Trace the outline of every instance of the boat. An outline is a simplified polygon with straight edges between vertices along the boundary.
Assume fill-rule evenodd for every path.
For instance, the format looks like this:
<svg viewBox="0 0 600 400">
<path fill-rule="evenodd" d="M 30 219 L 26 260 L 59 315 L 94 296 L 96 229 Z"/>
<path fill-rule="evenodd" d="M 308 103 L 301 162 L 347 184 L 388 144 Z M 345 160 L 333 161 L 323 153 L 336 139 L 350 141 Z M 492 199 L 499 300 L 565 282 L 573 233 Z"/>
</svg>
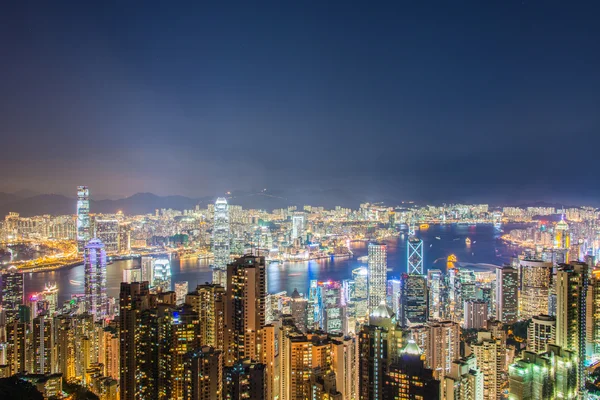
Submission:
<svg viewBox="0 0 600 400">
<path fill-rule="evenodd" d="M 80 286 L 84 284 L 83 283 L 79 281 L 73 280 L 69 280 L 69 283 L 76 286 Z"/>
<path fill-rule="evenodd" d="M 432 244 L 430 244 L 430 247 L 432 247 Z"/>
<path fill-rule="evenodd" d="M 472 242 L 471 242 L 470 238 L 467 237 L 465 240 L 465 244 L 468 246 L 470 246 Z"/>
<path fill-rule="evenodd" d="M 419 228 L 422 229 L 427 229 L 431 226 L 429 224 L 425 223 L 421 224 L 420 224 Z"/>
<path fill-rule="evenodd" d="M 368 255 L 364 255 L 366 256 L 361 256 L 357 258 L 357 261 L 362 262 L 367 262 L 368 260 Z"/>
<path fill-rule="evenodd" d="M 436 236 L 435 239 L 440 240 L 442 239 L 438 236 Z"/>
</svg>

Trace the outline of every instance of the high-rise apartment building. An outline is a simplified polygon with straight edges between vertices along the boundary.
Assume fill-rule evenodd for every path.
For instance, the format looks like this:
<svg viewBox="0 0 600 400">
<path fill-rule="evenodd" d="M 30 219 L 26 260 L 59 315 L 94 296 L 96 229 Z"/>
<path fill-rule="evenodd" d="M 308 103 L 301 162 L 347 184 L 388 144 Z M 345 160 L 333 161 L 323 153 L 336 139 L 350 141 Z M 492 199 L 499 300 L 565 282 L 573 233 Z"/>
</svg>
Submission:
<svg viewBox="0 0 600 400">
<path fill-rule="evenodd" d="M 291 300 L 290 307 L 291 315 L 297 328 L 303 332 L 307 331 L 308 305 L 307 299 L 300 295 L 296 288 L 291 295 Z"/>
<path fill-rule="evenodd" d="M 443 378 L 444 386 L 443 390 L 444 392 L 443 398 L 447 400 L 484 400 L 484 378 L 483 374 L 477 367 L 477 360 L 473 354 L 467 357 L 458 359 L 452 362 L 451 369 L 449 373 Z"/>
<path fill-rule="evenodd" d="M 436 399 L 440 398 L 440 382 L 433 377 L 433 371 L 424 366 L 424 362 L 421 357 L 422 351 L 413 340 L 409 340 L 407 344 L 401 352 L 398 361 L 390 365 L 385 383 L 387 395 L 391 399 Z"/>
<path fill-rule="evenodd" d="M 547 351 L 548 344 L 556 344 L 556 318 L 546 315 L 533 316 L 531 322 L 528 327 L 527 336 L 527 350 L 537 354 Z"/>
<path fill-rule="evenodd" d="M 519 267 L 521 279 L 521 288 L 519 301 L 520 315 L 520 319 L 529 319 L 536 315 L 547 314 L 548 310 L 548 301 L 552 275 L 552 263 L 539 260 L 519 260 Z"/>
<path fill-rule="evenodd" d="M 299 239 L 302 241 L 304 235 L 305 225 L 305 215 L 301 212 L 296 212 L 292 217 L 292 238 L 291 236 L 292 241 Z"/>
<path fill-rule="evenodd" d="M 265 324 L 266 278 L 265 260 L 263 256 L 246 255 L 237 259 L 227 266 L 227 274 L 225 320 L 225 364 L 232 367 L 236 362 L 248 359 L 255 361 L 261 361 L 263 352 L 262 337 L 262 330 Z"/>
<path fill-rule="evenodd" d="M 184 398 L 192 400 L 223 400 L 223 361 L 222 352 L 209 346 L 203 346 L 187 355 L 185 375 Z"/>
<path fill-rule="evenodd" d="M 518 315 L 518 271 L 510 266 L 506 265 L 496 269 L 496 319 L 506 323 L 513 323 L 517 321 Z"/>
<path fill-rule="evenodd" d="M 185 298 L 188 293 L 188 281 L 180 281 L 175 283 L 174 285 L 176 297 L 176 304 L 179 306 L 184 304 L 185 302 Z"/>
<path fill-rule="evenodd" d="M 7 323 L 12 321 L 18 316 L 19 308 L 24 302 L 24 285 L 23 274 L 18 272 L 17 267 L 10 267 L 7 271 L 0 276 L 1 297 L 0 297 L 2 309 L 5 313 Z"/>
<path fill-rule="evenodd" d="M 202 285 L 198 285 L 195 291 L 188 294 L 185 301 L 199 316 L 199 328 L 200 344 L 204 346 L 210 346 L 217 350 L 224 350 L 225 310 L 225 291 L 223 287 L 219 285 L 206 283 Z"/>
<path fill-rule="evenodd" d="M 368 286 L 368 304 L 369 312 L 371 313 L 381 304 L 386 302 L 387 276 L 387 248 L 385 244 L 373 243 L 369 243 L 368 248 L 368 274 L 367 278 Z"/>
<path fill-rule="evenodd" d="M 488 317 L 488 303 L 484 301 L 480 300 L 469 300 L 464 302 L 464 329 L 481 329 L 485 328 Z"/>
<path fill-rule="evenodd" d="M 106 254 L 103 243 L 97 239 L 91 239 L 85 247 L 84 259 L 85 271 L 84 279 L 85 291 L 85 308 L 88 313 L 98 320 L 104 319 L 108 314 L 108 301 L 106 291 Z"/>
<path fill-rule="evenodd" d="M 556 322 L 556 345 L 565 350 L 571 351 L 576 355 L 578 364 L 578 386 L 581 390 L 585 385 L 584 366 L 586 351 L 587 294 L 588 288 L 588 268 L 587 264 L 580 262 L 572 262 L 569 264 L 563 264 L 557 269 L 556 288 L 557 299 Z"/>
<path fill-rule="evenodd" d="M 460 327 L 458 323 L 451 321 L 429 321 L 423 325 L 415 326 L 407 330 L 407 335 L 414 340 L 423 351 L 426 367 L 432 369 L 436 378 L 442 381 L 444 376 L 449 373 L 452 366 L 452 361 L 458 359 L 460 355 Z"/>
<path fill-rule="evenodd" d="M 109 254 L 115 254 L 119 252 L 119 221 L 115 219 L 96 219 L 94 225 L 95 237 L 103 243 L 105 247 L 105 251 Z"/>
<path fill-rule="evenodd" d="M 214 208 L 213 243 L 212 247 L 214 256 L 213 271 L 213 283 L 226 287 L 227 275 L 227 265 L 230 261 L 230 246 L 231 238 L 230 227 L 229 208 L 226 198 L 218 198 L 215 203 Z"/>
<path fill-rule="evenodd" d="M 89 190 L 87 186 L 78 186 L 77 189 L 77 241 L 79 253 L 83 253 L 85 248 L 86 243 L 90 240 L 91 231 L 90 230 L 89 203 Z"/>
<path fill-rule="evenodd" d="M 494 337 L 491 332 L 478 332 L 477 341 L 469 346 L 475 356 L 477 366 L 483 375 L 484 383 L 483 400 L 498 400 L 502 399 L 502 385 L 503 381 L 502 376 L 504 370 L 506 355 L 503 351 L 504 347 L 501 338 Z"/>
</svg>

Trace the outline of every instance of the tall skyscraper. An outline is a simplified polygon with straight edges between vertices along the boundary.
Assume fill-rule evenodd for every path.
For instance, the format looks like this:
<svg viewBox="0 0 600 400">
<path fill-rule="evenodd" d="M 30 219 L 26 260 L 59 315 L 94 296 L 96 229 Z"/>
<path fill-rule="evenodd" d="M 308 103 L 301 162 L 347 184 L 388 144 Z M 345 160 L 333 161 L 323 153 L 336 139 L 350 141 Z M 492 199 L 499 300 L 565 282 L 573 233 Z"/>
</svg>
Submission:
<svg viewBox="0 0 600 400">
<path fill-rule="evenodd" d="M 428 318 L 427 295 L 427 280 L 424 275 L 416 274 L 403 274 L 401 279 L 400 310 L 400 314 L 399 323 L 404 327 L 414 325 L 422 324 L 426 322 Z"/>
<path fill-rule="evenodd" d="M 85 308 L 88 313 L 98 320 L 104 319 L 108 314 L 108 301 L 106 291 L 106 254 L 103 243 L 97 239 L 91 239 L 85 247 L 84 261 L 85 265 L 85 274 L 84 278 L 85 290 Z"/>
<path fill-rule="evenodd" d="M 485 328 L 488 317 L 488 306 L 487 302 L 479 300 L 469 300 L 464 302 L 464 329 L 481 329 Z"/>
<path fill-rule="evenodd" d="M 453 361 L 450 372 L 444 377 L 444 399 L 449 400 L 484 400 L 484 378 L 483 374 L 477 367 L 477 360 L 472 353 L 470 356 Z"/>
<path fill-rule="evenodd" d="M 518 271 L 510 266 L 506 265 L 496 269 L 496 319 L 506 323 L 513 323 L 517 321 L 518 315 Z"/>
<path fill-rule="evenodd" d="M 297 328 L 302 332 L 307 332 L 308 303 L 307 299 L 300 295 L 296 288 L 294 290 L 291 296 L 291 302 L 290 307 L 291 315 Z"/>
<path fill-rule="evenodd" d="M 229 207 L 226 198 L 218 198 L 215 203 L 214 208 L 213 243 L 213 253 L 214 257 L 213 272 L 213 283 L 226 287 L 227 275 L 227 265 L 230 261 L 230 243 L 231 239 L 230 228 Z"/>
<path fill-rule="evenodd" d="M 246 255 L 237 259 L 227 266 L 227 275 L 225 321 L 225 364 L 232 367 L 236 362 L 246 359 L 250 359 L 254 361 L 261 361 L 263 350 L 262 336 L 265 323 L 266 281 L 265 259 L 261 256 Z"/>
<path fill-rule="evenodd" d="M 588 268 L 587 264 L 580 262 L 572 262 L 569 264 L 562 264 L 557 271 L 556 289 L 557 297 L 556 326 L 556 345 L 575 354 L 578 362 L 578 388 L 583 389 L 585 385 L 584 365 L 586 352 L 586 331 L 587 313 L 586 308 L 588 284 Z"/>
<path fill-rule="evenodd" d="M 13 266 L 9 268 L 5 273 L 0 276 L 1 282 L 1 304 L 6 316 L 7 322 L 10 322 L 18 316 L 19 308 L 24 302 L 24 287 L 23 274 L 18 272 L 17 268 Z"/>
<path fill-rule="evenodd" d="M 119 221 L 115 219 L 96 219 L 94 224 L 95 236 L 98 239 L 105 245 L 105 251 L 109 254 L 115 254 L 119 252 Z"/>
<path fill-rule="evenodd" d="M 152 286 L 163 292 L 167 292 L 172 290 L 171 285 L 171 269 L 170 260 L 167 258 L 152 259 L 153 279 Z"/>
<path fill-rule="evenodd" d="M 174 287 L 175 285 L 176 300 L 176 304 L 179 306 L 184 304 L 185 302 L 185 298 L 188 293 L 188 281 L 178 281 L 180 282 L 175 282 Z"/>
<path fill-rule="evenodd" d="M 519 302 L 520 314 L 520 319 L 525 320 L 541 314 L 547 314 L 548 310 L 548 301 L 552 275 L 552 263 L 538 260 L 519 260 L 519 265 L 521 280 L 521 289 Z"/>
<path fill-rule="evenodd" d="M 503 351 L 504 346 L 501 338 L 494 337 L 491 332 L 478 332 L 477 342 L 471 344 L 470 347 L 476 359 L 476 364 L 478 368 L 482 373 L 484 377 L 484 387 L 483 400 L 498 400 L 502 399 L 502 375 L 505 363 L 506 355 Z"/>
<path fill-rule="evenodd" d="M 428 281 L 428 293 L 429 315 L 429 319 L 442 319 L 445 315 L 443 308 L 442 296 L 443 290 L 443 276 L 441 270 L 435 269 L 429 269 L 427 283 Z"/>
<path fill-rule="evenodd" d="M 423 241 L 415 236 L 410 236 L 407 241 L 407 264 L 408 274 L 418 274 L 423 275 L 424 271 L 423 256 Z"/>
<path fill-rule="evenodd" d="M 305 217 L 304 213 L 298 212 L 292 216 L 292 236 L 291 238 L 293 242 L 296 239 L 301 239 L 301 242 L 304 235 Z"/>
<path fill-rule="evenodd" d="M 433 370 L 435 378 L 443 382 L 443 377 L 450 372 L 452 361 L 458 359 L 460 355 L 460 327 L 458 323 L 451 321 L 429 321 L 423 325 L 416 326 L 409 329 L 407 333 L 417 344 L 422 349 L 425 356 L 425 366 Z"/>
<path fill-rule="evenodd" d="M 354 305 L 356 318 L 357 322 L 362 323 L 366 322 L 368 317 L 368 269 L 364 267 L 360 267 L 352 270 L 352 279 L 354 282 L 353 289 L 354 287 L 353 293 L 350 293 L 350 300 Z"/>
<path fill-rule="evenodd" d="M 222 351 L 224 347 L 225 311 L 225 291 L 223 287 L 219 285 L 206 283 L 202 285 L 198 285 L 195 291 L 187 295 L 185 302 L 192 307 L 194 311 L 198 313 L 199 317 L 199 328 L 200 344 L 207 345 Z"/>
<path fill-rule="evenodd" d="M 90 239 L 90 233 L 89 200 L 89 190 L 87 186 L 77 186 L 77 237 L 78 249 L 79 253 L 83 253 L 86 244 Z"/>
<path fill-rule="evenodd" d="M 369 243 L 368 248 L 368 296 L 369 300 L 368 305 L 370 313 L 378 307 L 381 303 L 386 301 L 387 277 L 387 248 L 385 244 L 373 243 Z"/>
<path fill-rule="evenodd" d="M 209 346 L 204 346 L 199 349 L 189 354 L 186 362 L 185 381 L 187 383 L 184 387 L 185 393 L 185 399 L 198 400 L 223 400 L 223 363 L 222 352 Z"/>
<path fill-rule="evenodd" d="M 433 371 L 425 367 L 422 358 L 422 351 L 414 341 L 410 340 L 400 354 L 399 360 L 391 365 L 385 383 L 387 393 L 390 399 L 404 399 L 408 400 L 417 399 L 440 399 L 440 382 L 433 377 Z"/>
</svg>

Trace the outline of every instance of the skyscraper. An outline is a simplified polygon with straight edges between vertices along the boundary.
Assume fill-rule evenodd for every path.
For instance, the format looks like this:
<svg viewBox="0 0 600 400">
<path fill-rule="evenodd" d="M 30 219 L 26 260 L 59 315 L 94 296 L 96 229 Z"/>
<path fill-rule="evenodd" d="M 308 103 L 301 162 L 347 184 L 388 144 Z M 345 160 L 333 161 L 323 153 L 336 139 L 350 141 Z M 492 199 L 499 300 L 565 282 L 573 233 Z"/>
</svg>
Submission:
<svg viewBox="0 0 600 400">
<path fill-rule="evenodd" d="M 18 272 L 17 268 L 13 266 L 9 268 L 5 273 L 0 276 L 1 280 L 1 299 L 2 309 L 6 312 L 7 323 L 17 317 L 20 305 L 24 304 L 24 291 L 23 274 Z"/>
<path fill-rule="evenodd" d="M 518 313 L 518 271 L 514 268 L 508 265 L 496 269 L 496 319 L 506 323 L 513 323 L 517 321 Z"/>
<path fill-rule="evenodd" d="M 464 329 L 482 329 L 486 326 L 486 322 L 488 318 L 488 303 L 480 300 L 469 300 L 464 302 Z"/>
<path fill-rule="evenodd" d="M 470 345 L 472 351 L 476 358 L 476 364 L 478 368 L 482 373 L 484 377 L 484 400 L 498 400 L 502 399 L 502 373 L 504 368 L 506 355 L 503 351 L 504 347 L 501 338 L 493 337 L 492 332 L 478 332 L 477 342 Z"/>
<path fill-rule="evenodd" d="M 484 400 L 484 378 L 483 374 L 477 367 L 477 360 L 472 353 L 470 356 L 453 361 L 451 369 L 444 379 L 444 398 L 447 400 Z"/>
<path fill-rule="evenodd" d="M 175 283 L 176 303 L 179 307 L 179 305 L 183 305 L 185 302 L 185 298 L 188 293 L 188 281 L 180 281 Z"/>
<path fill-rule="evenodd" d="M 207 283 L 202 285 L 198 285 L 195 291 L 187 295 L 185 302 L 190 305 L 199 316 L 199 328 L 200 344 L 207 345 L 222 351 L 224 347 L 225 306 L 224 304 L 225 298 L 225 292 L 222 286 Z"/>
<path fill-rule="evenodd" d="M 231 238 L 230 231 L 229 208 L 226 198 L 218 198 L 215 203 L 214 208 L 213 243 L 213 253 L 214 257 L 213 272 L 213 283 L 226 287 L 227 275 L 227 265 L 230 260 L 230 244 Z"/>
<path fill-rule="evenodd" d="M 367 279 L 368 285 L 368 300 L 369 313 L 376 309 L 381 303 L 386 301 L 387 277 L 387 249 L 385 244 L 373 243 L 369 243 L 368 248 L 368 275 Z"/>
<path fill-rule="evenodd" d="M 362 323 L 366 321 L 368 317 L 368 269 L 364 267 L 360 267 L 352 270 L 352 279 L 354 282 L 354 288 L 353 293 L 350 293 L 350 302 L 352 302 L 355 308 L 355 313 L 357 321 Z"/>
<path fill-rule="evenodd" d="M 547 351 L 548 344 L 555 344 L 556 340 L 556 319 L 547 315 L 532 316 L 532 320 L 528 327 L 527 336 L 527 350 L 537 354 Z"/>
<path fill-rule="evenodd" d="M 153 279 L 152 286 L 163 292 L 171 291 L 171 271 L 170 260 L 167 258 L 160 258 L 158 259 L 153 259 L 152 263 L 153 271 Z"/>
<path fill-rule="evenodd" d="M 291 315 L 297 328 L 302 332 L 306 332 L 307 330 L 308 303 L 307 299 L 300 295 L 296 288 L 291 295 L 291 302 L 290 307 Z"/>
<path fill-rule="evenodd" d="M 86 244 L 90 239 L 90 228 L 89 205 L 89 190 L 87 186 L 77 186 L 77 234 L 78 252 L 83 253 Z"/>
<path fill-rule="evenodd" d="M 184 386 L 185 394 L 185 399 L 218 400 L 222 400 L 223 396 L 223 371 L 222 352 L 209 346 L 203 346 L 203 347 L 189 354 L 186 362 L 185 381 L 189 383 Z"/>
<path fill-rule="evenodd" d="M 426 322 L 428 318 L 427 299 L 427 280 L 424 275 L 416 274 L 403 274 L 401 279 L 400 310 L 400 314 L 399 323 L 404 327 L 412 325 L 422 324 Z"/>
<path fill-rule="evenodd" d="M 557 297 L 556 326 L 556 345 L 575 354 L 578 361 L 578 388 L 583 389 L 585 385 L 584 370 L 584 366 L 586 351 L 586 307 L 588 284 L 588 268 L 587 264 L 580 262 L 572 262 L 569 264 L 562 264 L 557 271 L 556 289 Z"/>
<path fill-rule="evenodd" d="M 423 241 L 415 236 L 410 236 L 407 241 L 407 264 L 408 274 L 418 274 L 422 275 L 424 273 L 423 260 Z"/>
<path fill-rule="evenodd" d="M 520 315 L 520 319 L 529 319 L 537 315 L 548 313 L 548 300 L 552 274 L 552 263 L 536 260 L 519 260 L 519 265 L 521 280 L 521 289 L 519 303 Z"/>
<path fill-rule="evenodd" d="M 106 253 L 104 249 L 104 245 L 99 239 L 91 239 L 85 247 L 84 261 L 85 263 L 85 274 L 84 278 L 85 290 L 85 310 L 96 319 L 104 319 L 108 313 L 108 301 L 106 291 Z"/>
<path fill-rule="evenodd" d="M 422 351 L 414 341 L 410 340 L 400 354 L 399 360 L 391 365 L 385 382 L 386 390 L 390 399 L 436 399 L 440 398 L 440 382 L 433 377 L 433 371 L 425 367 L 422 358 Z"/>
<path fill-rule="evenodd" d="M 225 321 L 225 364 L 232 367 L 236 362 L 248 359 L 255 361 L 260 361 L 263 353 L 262 339 L 263 329 L 265 325 L 266 279 L 265 259 L 261 256 L 246 255 L 237 259 L 227 266 L 227 275 Z"/>
<path fill-rule="evenodd" d="M 427 283 L 428 281 L 428 289 L 429 319 L 441 319 L 445 314 L 443 307 L 442 297 L 443 289 L 443 285 L 442 274 L 441 270 L 435 269 L 429 269 Z"/>
<path fill-rule="evenodd" d="M 304 213 L 298 212 L 292 216 L 292 238 L 291 236 L 292 241 L 299 238 L 302 240 L 304 233 L 305 218 Z"/>
</svg>

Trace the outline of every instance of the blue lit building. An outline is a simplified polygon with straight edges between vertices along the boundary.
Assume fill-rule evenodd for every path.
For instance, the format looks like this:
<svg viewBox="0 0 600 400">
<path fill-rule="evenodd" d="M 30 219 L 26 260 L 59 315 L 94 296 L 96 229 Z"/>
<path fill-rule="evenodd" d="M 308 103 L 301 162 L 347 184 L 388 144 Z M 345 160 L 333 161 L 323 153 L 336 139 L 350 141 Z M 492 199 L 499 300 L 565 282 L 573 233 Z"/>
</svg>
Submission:
<svg viewBox="0 0 600 400">
<path fill-rule="evenodd" d="M 89 190 L 87 186 L 78 186 L 77 191 L 77 234 L 78 252 L 83 253 L 86 244 L 90 238 L 90 228 L 89 205 Z"/>
<path fill-rule="evenodd" d="M 95 320 L 100 320 L 105 318 L 108 313 L 108 301 L 106 291 L 106 262 L 107 260 L 104 245 L 99 239 L 91 239 L 85 247 L 84 259 L 85 267 L 85 274 L 84 278 L 85 290 L 85 307 L 86 311 L 93 316 Z"/>
</svg>

